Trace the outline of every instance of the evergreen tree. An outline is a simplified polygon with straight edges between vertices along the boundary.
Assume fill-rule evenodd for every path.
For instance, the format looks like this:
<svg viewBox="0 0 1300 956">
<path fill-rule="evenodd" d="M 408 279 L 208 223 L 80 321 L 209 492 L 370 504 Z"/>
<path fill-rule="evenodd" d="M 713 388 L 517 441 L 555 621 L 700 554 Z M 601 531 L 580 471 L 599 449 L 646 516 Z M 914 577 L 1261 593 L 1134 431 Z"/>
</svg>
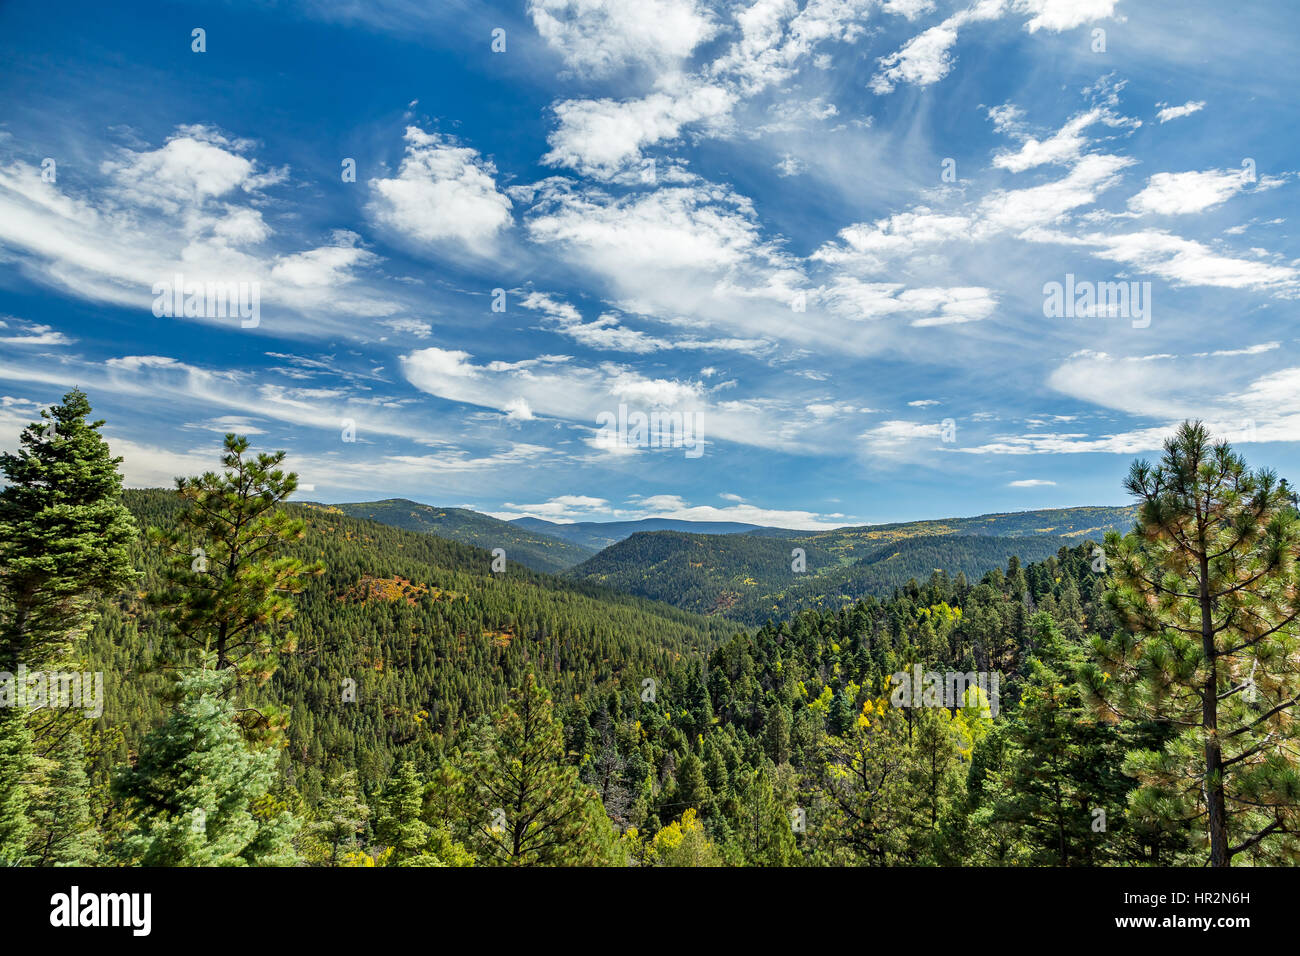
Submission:
<svg viewBox="0 0 1300 956">
<path fill-rule="evenodd" d="M 304 827 L 304 834 L 313 844 L 313 856 L 318 857 L 315 861 L 331 867 L 340 866 L 347 855 L 359 849 L 358 835 L 364 828 L 370 815 L 369 808 L 360 797 L 356 771 L 349 770 L 328 782 L 326 794 L 316 809 L 313 820 Z"/>
<path fill-rule="evenodd" d="M 38 866 L 72 865 L 84 866 L 93 864 L 99 849 L 100 837 L 92 818 L 88 796 L 89 784 L 85 769 L 85 754 L 80 734 L 73 728 L 61 738 L 46 761 L 48 768 L 35 797 L 31 814 L 34 836 L 27 858 L 30 864 Z"/>
<path fill-rule="evenodd" d="M 430 837 L 430 826 L 423 820 L 424 798 L 424 785 L 410 761 L 403 761 L 390 778 L 380 799 L 375 834 L 380 841 L 393 849 L 393 861 L 399 864 L 422 853 Z"/>
<path fill-rule="evenodd" d="M 0 492 L 0 674 L 12 679 L 20 664 L 37 671 L 66 663 L 75 643 L 95 621 L 94 600 L 130 584 L 135 578 L 128 551 L 137 531 L 131 514 L 121 503 L 120 458 L 114 458 L 99 431 L 104 421 L 87 421 L 92 409 L 85 394 L 75 389 L 22 432 L 17 453 L 0 454 L 0 471 L 5 487 Z M 52 735 L 52 728 L 69 720 L 67 714 L 46 712 L 35 729 L 28 710 L 12 700 L 0 708 L 0 860 L 17 860 L 26 856 L 25 842 L 35 827 L 28 814 L 39 810 L 46 828 L 54 815 L 67 812 L 69 807 L 33 807 L 37 772 L 48 765 L 38 754 L 37 738 L 76 734 L 67 727 Z M 61 800 L 71 796 L 60 787 L 53 788 Z"/>
<path fill-rule="evenodd" d="M 30 795 L 29 788 L 35 762 L 31 732 L 25 720 L 11 708 L 0 708 L 0 866 L 15 865 L 25 859 L 29 837 L 34 829 L 29 814 Z"/>
<path fill-rule="evenodd" d="M 270 793 L 277 779 L 275 751 L 253 749 L 240 732 L 227 690 L 233 676 L 227 671 L 202 670 L 189 673 L 180 680 L 181 703 L 162 726 L 148 735 L 142 743 L 136 763 L 123 769 L 114 781 L 114 792 L 131 816 L 130 828 L 115 849 L 125 862 L 148 866 L 186 866 L 293 865 L 296 861 L 292 841 L 298 824 L 289 812 L 277 806 Z"/>
<path fill-rule="evenodd" d="M 1132 782 L 1121 771 L 1126 740 L 1117 726 L 1096 721 L 1075 676 L 1084 664 L 1082 648 L 1067 644 L 1055 622 L 1041 611 L 1030 620 L 1035 655 L 1028 660 L 1030 673 L 1017 706 L 1006 727 L 1004 766 L 992 784 L 998 791 L 986 823 L 1013 825 L 1020 850 L 1019 863 L 1060 866 L 1124 862 L 1117 839 L 1123 832 L 1125 821 L 1123 811 Z"/>
<path fill-rule="evenodd" d="M 607 862 L 602 856 L 612 838 L 612 829 L 595 792 L 581 784 L 564 751 L 562 726 L 554 715 L 551 699 L 530 670 L 480 740 L 467 768 L 468 804 L 466 812 L 473 840 L 481 849 L 480 857 L 488 862 L 516 865 L 569 865 Z"/>
<path fill-rule="evenodd" d="M 216 669 L 231 669 L 237 676 L 235 683 L 267 680 L 277 667 L 277 653 L 293 649 L 295 637 L 286 629 L 295 612 L 292 596 L 301 592 L 307 577 L 324 573 L 320 562 L 307 563 L 295 555 L 280 556 L 276 553 L 304 536 L 305 521 L 291 516 L 281 505 L 297 488 L 297 475 L 280 470 L 285 452 L 247 457 L 248 439 L 228 433 L 224 441 L 223 474 L 209 472 L 197 478 L 177 478 L 177 492 L 186 505 L 171 530 L 150 529 L 151 538 L 173 558 L 166 570 L 166 588 L 153 596 L 181 644 L 214 655 Z M 244 714 L 263 728 L 274 728 L 283 718 L 272 708 L 262 712 Z"/>
<path fill-rule="evenodd" d="M 137 532 L 131 514 L 121 503 L 120 458 L 113 458 L 99 430 L 104 421 L 87 422 L 92 409 L 85 394 L 75 389 L 64 396 L 63 403 L 41 412 L 43 421 L 31 425 L 20 435 L 18 452 L 0 454 L 0 470 L 6 487 L 0 492 L 0 672 L 14 672 L 20 662 L 32 670 L 64 659 L 72 643 L 93 622 L 93 601 L 101 594 L 114 593 L 135 579 L 128 552 Z"/>
<path fill-rule="evenodd" d="M 848 851 L 850 861 L 883 865 L 902 862 L 907 840 L 908 807 L 905 780 L 908 757 L 906 716 L 883 696 L 866 702 L 852 729 L 844 738 L 825 736 L 816 787 L 826 811 L 809 827 L 818 844 L 829 849 L 829 862 L 844 860 L 843 851 Z"/>
<path fill-rule="evenodd" d="M 799 857 L 794 827 L 807 820 L 794 812 L 806 809 L 784 804 L 777 792 L 777 787 L 774 781 L 775 771 L 768 765 L 756 768 L 747 774 L 739 795 L 740 823 L 736 836 L 745 864 L 755 866 L 788 866 L 796 862 Z"/>
<path fill-rule="evenodd" d="M 1240 853 L 1264 863 L 1300 860 L 1300 768 L 1295 727 L 1296 705 L 1300 698 L 1300 647 L 1296 557 L 1300 547 L 1300 525 L 1287 485 L 1268 470 L 1251 472 L 1225 442 L 1214 444 L 1201 423 L 1184 423 L 1166 445 L 1160 463 L 1134 462 L 1125 485 L 1139 502 L 1138 521 L 1130 535 L 1108 534 L 1105 551 L 1116 583 L 1106 597 L 1126 629 L 1111 640 L 1095 643 L 1104 668 L 1089 673 L 1089 688 L 1110 713 L 1169 721 L 1180 732 L 1162 748 L 1132 752 L 1126 767 L 1141 782 L 1130 803 L 1136 817 L 1174 828 L 1193 822 L 1204 832 L 1210 866 L 1225 867 Z"/>
</svg>

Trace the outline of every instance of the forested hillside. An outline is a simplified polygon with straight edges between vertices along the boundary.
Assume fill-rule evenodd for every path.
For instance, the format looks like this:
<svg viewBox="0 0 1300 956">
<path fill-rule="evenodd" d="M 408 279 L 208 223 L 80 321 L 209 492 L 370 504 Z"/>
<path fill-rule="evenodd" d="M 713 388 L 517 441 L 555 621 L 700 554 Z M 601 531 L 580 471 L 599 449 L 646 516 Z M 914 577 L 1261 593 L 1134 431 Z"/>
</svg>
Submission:
<svg viewBox="0 0 1300 956">
<path fill-rule="evenodd" d="M 804 608 L 838 608 L 870 595 L 885 596 L 914 578 L 925 580 L 935 569 L 976 578 L 1015 555 L 1029 561 L 1044 559 L 1068 543 L 1065 539 L 1047 535 L 1021 538 L 939 534 L 878 540 L 871 549 L 863 549 L 861 539 L 848 541 L 829 535 L 777 538 L 757 534 L 697 535 L 674 532 L 639 533 L 607 549 L 568 572 L 569 577 L 599 583 L 702 614 L 721 615 L 755 627 L 769 619 L 781 620 Z"/>
<path fill-rule="evenodd" d="M 558 523 L 532 517 L 524 517 L 511 520 L 512 525 L 562 539 L 595 552 L 615 544 L 636 533 L 652 531 L 675 531 L 699 534 L 715 534 L 720 535 L 759 531 L 760 527 L 752 524 L 722 521 L 716 522 L 654 518 L 626 521 Z"/>
<path fill-rule="evenodd" d="M 491 553 L 432 535 L 398 529 L 313 506 L 288 505 L 288 511 L 306 521 L 306 535 L 288 553 L 324 564 L 324 571 L 297 599 L 297 652 L 285 656 L 271 682 L 258 693 L 292 710 L 283 762 L 309 797 L 318 795 L 321 778 L 344 768 L 357 770 L 363 787 L 378 788 L 397 759 L 431 759 L 475 717 L 497 709 L 530 665 L 557 694 L 569 699 L 663 671 L 680 658 L 704 653 L 736 632 L 735 624 L 707 620 L 596 586 L 549 577 L 508 561 L 504 573 L 491 572 Z M 107 700 L 101 726 L 110 729 L 117 744 L 101 752 L 99 770 L 127 760 L 131 742 L 163 717 L 171 676 L 158 668 L 159 625 L 143 598 L 159 586 L 160 554 L 141 543 L 133 555 L 145 574 L 132 600 L 107 603 L 89 639 L 90 662 L 106 671 Z M 174 492 L 127 490 L 122 497 L 142 528 L 170 524 L 181 505 Z M 356 682 L 356 703 L 344 703 L 340 689 L 345 678 Z"/>
<path fill-rule="evenodd" d="M 246 439 L 228 434 L 220 470 L 178 480 L 177 491 L 120 492 L 120 475 L 82 393 L 74 391 L 22 435 L 19 453 L 0 456 L 0 789 L 0 862 L 12 864 L 421 866 L 512 865 L 1040 865 L 1296 863 L 1300 858 L 1300 763 L 1293 715 L 1300 700 L 1299 516 L 1292 489 L 1268 470 L 1255 472 L 1198 424 L 1184 424 L 1157 465 L 1136 461 L 1124 486 L 1142 503 L 1134 532 L 1071 545 L 1030 564 L 1016 556 L 978 578 L 934 570 L 882 595 L 745 629 L 594 584 L 541 574 L 469 545 L 289 501 L 297 486 L 280 453 L 253 453 Z M 918 569 L 943 559 L 952 545 L 985 562 L 1010 539 L 948 534 L 886 541 L 866 570 L 910 554 Z M 724 557 L 756 575 L 775 574 L 790 540 L 726 535 Z M 682 547 L 702 555 L 714 540 L 651 533 L 632 540 L 669 577 Z M 850 563 L 812 537 L 807 560 Z M 25 697 L 31 679 L 44 689 L 37 705 Z"/>
<path fill-rule="evenodd" d="M 556 536 L 531 531 L 526 528 L 466 509 L 435 507 L 403 499 L 389 499 L 384 501 L 317 505 L 328 511 L 335 511 L 354 517 L 365 518 L 405 530 L 429 533 L 470 544 L 489 551 L 498 548 L 506 550 L 508 560 L 515 561 L 533 570 L 554 573 L 579 563 L 592 555 L 595 550 Z"/>
</svg>

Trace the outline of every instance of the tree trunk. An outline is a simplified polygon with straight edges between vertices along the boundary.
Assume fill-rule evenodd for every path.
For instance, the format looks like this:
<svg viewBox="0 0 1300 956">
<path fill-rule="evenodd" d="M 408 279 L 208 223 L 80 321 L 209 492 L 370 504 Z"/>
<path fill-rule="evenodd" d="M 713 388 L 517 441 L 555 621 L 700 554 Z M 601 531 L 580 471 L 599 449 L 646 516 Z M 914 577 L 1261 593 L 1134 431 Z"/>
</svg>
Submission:
<svg viewBox="0 0 1300 956">
<path fill-rule="evenodd" d="M 1207 828 L 1210 841 L 1210 866 L 1215 867 L 1230 867 L 1224 785 L 1222 774 L 1222 747 L 1217 731 L 1217 653 L 1214 641 L 1212 609 L 1209 591 L 1209 570 L 1207 557 L 1203 551 L 1200 558 L 1200 597 L 1203 649 L 1207 664 L 1207 674 L 1202 690 L 1202 721 L 1205 734 L 1205 759 L 1206 769 L 1204 786 L 1208 815 Z"/>
</svg>

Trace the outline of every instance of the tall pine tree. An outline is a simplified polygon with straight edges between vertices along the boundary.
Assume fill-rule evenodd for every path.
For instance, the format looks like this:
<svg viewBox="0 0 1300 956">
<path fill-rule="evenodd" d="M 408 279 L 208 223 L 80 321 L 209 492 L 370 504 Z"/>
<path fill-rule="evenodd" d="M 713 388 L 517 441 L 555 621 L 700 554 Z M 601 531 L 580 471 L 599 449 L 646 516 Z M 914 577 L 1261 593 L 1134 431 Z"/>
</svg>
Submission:
<svg viewBox="0 0 1300 956">
<path fill-rule="evenodd" d="M 1287 485 L 1269 471 L 1250 471 L 1225 442 L 1214 443 L 1201 423 L 1184 423 L 1168 442 L 1160 463 L 1134 462 L 1125 485 L 1139 502 L 1138 521 L 1130 535 L 1107 535 L 1106 552 L 1116 585 L 1106 595 L 1126 630 L 1095 646 L 1105 670 L 1093 669 L 1088 678 L 1091 691 L 1109 713 L 1167 721 L 1180 732 L 1161 749 L 1133 751 L 1126 766 L 1141 782 L 1130 803 L 1137 818 L 1178 827 L 1191 822 L 1204 833 L 1209 865 L 1225 868 L 1241 853 L 1265 863 L 1300 860 L 1300 760 L 1295 721 L 1300 692 L 1299 596 L 1295 564 L 1300 547 L 1300 524 Z"/>
</svg>

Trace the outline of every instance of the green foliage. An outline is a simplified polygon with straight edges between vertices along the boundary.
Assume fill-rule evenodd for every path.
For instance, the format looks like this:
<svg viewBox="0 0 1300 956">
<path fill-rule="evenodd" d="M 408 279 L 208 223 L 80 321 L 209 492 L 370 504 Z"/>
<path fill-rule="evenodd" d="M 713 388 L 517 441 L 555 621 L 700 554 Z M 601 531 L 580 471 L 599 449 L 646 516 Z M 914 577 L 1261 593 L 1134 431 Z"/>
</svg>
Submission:
<svg viewBox="0 0 1300 956">
<path fill-rule="evenodd" d="M 569 571 L 568 576 L 607 585 L 702 614 L 716 614 L 750 625 L 760 625 L 769 618 L 780 619 L 807 608 L 836 609 L 868 596 L 886 596 L 915 577 L 927 577 L 937 568 L 976 577 L 1018 555 L 1028 560 L 1039 560 L 1056 553 L 1066 540 L 1056 537 L 1003 538 L 978 535 L 919 535 L 863 548 L 860 541 L 848 546 L 832 532 L 808 537 L 778 538 L 755 534 L 704 535 L 665 531 L 637 533 Z M 806 571 L 793 571 L 792 549 L 803 548 Z"/>
<path fill-rule="evenodd" d="M 547 534 L 535 532 L 508 522 L 469 510 L 454 508 L 438 508 L 403 499 L 390 499 L 382 501 L 317 506 L 328 512 L 367 519 L 406 530 L 426 533 L 476 546 L 488 551 L 498 548 L 506 550 L 507 560 L 539 572 L 556 573 L 584 561 L 595 552 L 591 549 Z"/>
<path fill-rule="evenodd" d="M 232 669 L 238 682 L 268 680 L 277 665 L 277 654 L 292 650 L 295 638 L 286 628 L 295 611 L 291 596 L 300 593 L 308 577 L 322 573 L 320 563 L 307 563 L 297 556 L 276 556 L 285 544 L 303 538 L 305 522 L 279 507 L 297 488 L 297 475 L 280 470 L 284 452 L 246 457 L 248 439 L 229 434 L 224 439 L 223 474 L 209 472 L 197 478 L 177 478 L 177 492 L 185 504 L 171 529 L 150 529 L 151 540 L 170 556 L 163 589 L 153 598 L 180 645 L 214 655 L 217 669 Z"/>
<path fill-rule="evenodd" d="M 520 686 L 512 691 L 509 702 L 481 732 L 466 769 L 466 810 L 472 840 L 482 862 L 515 865 L 573 865 L 605 862 L 601 854 L 612 841 L 612 833 L 597 794 L 579 781 L 576 769 L 568 764 L 563 745 L 563 727 L 555 715 L 550 697 L 529 671 Z"/>
<path fill-rule="evenodd" d="M 29 814 L 31 776 L 35 765 L 32 736 L 23 714 L 10 707 L 0 707 L 0 866 L 18 864 L 26 859 L 28 839 L 34 829 Z"/>
<path fill-rule="evenodd" d="M 234 675 L 228 670 L 199 670 L 185 675 L 180 682 L 181 703 L 164 724 L 143 739 L 137 761 L 120 772 L 114 783 L 115 796 L 123 801 L 131 826 L 113 851 L 125 863 L 149 866 L 188 866 L 291 865 L 298 861 L 291 843 L 298 823 L 285 807 L 278 805 L 271 792 L 277 780 L 275 752 L 255 749 L 242 736 L 228 692 Z"/>
<path fill-rule="evenodd" d="M 121 490 L 120 458 L 113 458 L 99 431 L 104 421 L 87 422 L 92 409 L 85 394 L 74 389 L 57 405 L 42 412 L 42 422 L 32 424 L 20 435 L 18 452 L 0 454 L 0 470 L 6 487 L 0 492 L 0 671 L 13 673 L 21 662 L 31 670 L 62 660 L 91 621 L 94 597 L 118 591 L 133 579 L 127 548 L 136 534 L 131 515 L 118 501 Z"/>
<path fill-rule="evenodd" d="M 92 864 L 98 856 L 101 841 L 91 813 L 88 779 L 85 768 L 85 754 L 80 734 L 73 728 L 55 743 L 48 758 L 42 761 L 44 774 L 33 795 L 31 815 L 33 838 L 30 842 L 26 862 L 38 866 L 84 866 Z"/>
<path fill-rule="evenodd" d="M 1143 499 L 1136 534 L 1108 542 L 1113 582 L 1081 532 L 1123 521 L 1126 509 L 1074 509 L 804 534 L 773 529 L 717 537 L 672 533 L 636 535 L 587 564 L 594 577 L 711 612 L 710 618 L 610 589 L 601 582 L 539 573 L 513 554 L 505 574 L 492 573 L 489 552 L 442 534 L 497 547 L 494 523 L 399 501 L 374 503 L 397 528 L 326 506 L 288 503 L 296 482 L 277 455 L 248 456 L 246 441 L 228 435 L 224 472 L 178 481 L 179 495 L 150 490 L 122 495 L 140 523 L 169 529 L 129 541 L 118 558 L 141 569 L 142 589 L 114 596 L 130 570 L 67 579 L 45 619 L 67 629 L 44 646 L 106 673 L 105 715 L 92 725 L 68 714 L 40 725 L 0 708 L 0 856 L 10 862 L 366 866 L 579 865 L 745 866 L 933 864 L 1120 865 L 1198 862 L 1217 782 L 1221 785 L 1226 853 L 1264 863 L 1292 860 L 1298 795 L 1294 762 L 1296 518 L 1287 486 L 1206 444 L 1189 425 L 1156 470 L 1139 462 L 1128 484 Z M 997 673 L 1001 699 L 893 701 L 894 674 L 912 670 Z M 791 571 L 791 546 L 805 547 L 808 575 Z M 283 735 L 249 735 L 249 713 Z M 742 634 L 722 614 L 758 621 L 777 616 Z M 8 627 L 17 591 L 0 590 Z M 551 559 L 564 549 L 536 540 Z M 1216 740 L 1219 768 L 1206 770 Z"/>
<path fill-rule="evenodd" d="M 300 850 L 309 863 L 333 867 L 342 865 L 349 855 L 360 851 L 360 836 L 370 816 L 370 810 L 360 795 L 355 771 L 347 771 L 329 781 L 311 820 L 304 827 L 301 834 Z"/>
<path fill-rule="evenodd" d="M 1125 486 L 1140 502 L 1138 522 L 1129 536 L 1108 535 L 1105 549 L 1117 584 L 1107 597 L 1125 630 L 1094 644 L 1106 670 L 1093 669 L 1089 687 L 1107 714 L 1169 722 L 1179 734 L 1161 748 L 1134 751 L 1126 767 L 1143 785 L 1132 797 L 1132 812 L 1149 824 L 1165 826 L 1193 823 L 1204 836 L 1210 866 L 1228 866 L 1239 853 L 1259 862 L 1300 861 L 1300 759 L 1294 746 L 1296 705 L 1300 698 L 1300 632 L 1296 558 L 1300 551 L 1300 524 L 1288 486 L 1270 471 L 1251 471 L 1226 443 L 1212 444 L 1205 426 L 1186 422 L 1167 443 L 1160 463 L 1134 462 Z"/>
</svg>

